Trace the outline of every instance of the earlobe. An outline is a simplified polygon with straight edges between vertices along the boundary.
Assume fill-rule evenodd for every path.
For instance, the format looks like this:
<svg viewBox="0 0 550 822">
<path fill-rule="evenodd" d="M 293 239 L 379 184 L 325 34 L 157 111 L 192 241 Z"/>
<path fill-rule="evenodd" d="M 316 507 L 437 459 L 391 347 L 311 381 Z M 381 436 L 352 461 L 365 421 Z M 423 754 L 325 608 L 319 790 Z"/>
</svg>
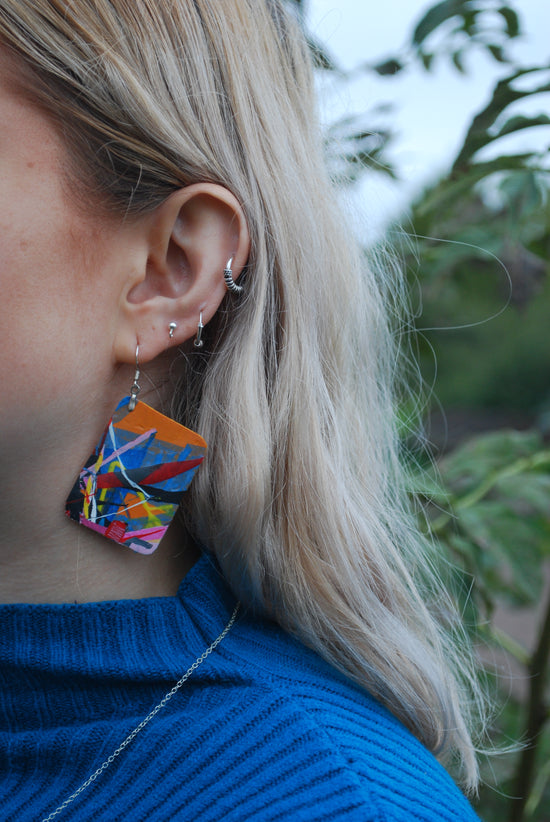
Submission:
<svg viewBox="0 0 550 822">
<path fill-rule="evenodd" d="M 199 321 L 205 327 L 218 309 L 228 289 L 237 293 L 241 287 L 235 282 L 247 261 L 250 243 L 248 230 L 243 210 L 235 196 L 227 189 L 216 184 L 200 183 L 178 190 L 146 218 L 147 258 L 142 272 L 137 272 L 129 283 L 123 302 L 125 335 L 121 362 L 128 362 L 128 340 L 133 336 L 139 342 L 141 361 L 145 363 L 153 359 L 172 345 L 179 345 L 196 338 Z"/>
</svg>

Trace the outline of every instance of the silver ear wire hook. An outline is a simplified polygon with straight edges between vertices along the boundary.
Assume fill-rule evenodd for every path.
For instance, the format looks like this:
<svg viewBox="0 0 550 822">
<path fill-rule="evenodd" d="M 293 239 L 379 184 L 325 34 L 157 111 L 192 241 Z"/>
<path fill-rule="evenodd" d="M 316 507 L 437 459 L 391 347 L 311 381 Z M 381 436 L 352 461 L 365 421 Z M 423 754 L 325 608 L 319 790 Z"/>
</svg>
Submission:
<svg viewBox="0 0 550 822">
<path fill-rule="evenodd" d="M 130 399 L 128 405 L 128 410 L 131 411 L 135 410 L 138 395 L 141 390 L 141 388 L 138 382 L 140 376 L 139 363 L 139 344 L 137 344 L 135 357 L 136 361 L 135 370 L 134 381 L 131 390 Z"/>
<path fill-rule="evenodd" d="M 224 278 L 227 289 L 231 292 L 236 294 L 244 292 L 243 286 L 237 285 L 233 279 L 232 273 L 232 269 L 233 257 L 231 257 L 227 263 L 224 272 Z"/>
<path fill-rule="evenodd" d="M 203 315 L 201 311 L 199 321 L 197 328 L 197 334 L 193 344 L 195 348 L 199 349 L 203 347 L 204 343 L 202 339 L 202 333 L 204 326 L 202 321 Z"/>
<path fill-rule="evenodd" d="M 177 323 L 175 322 L 170 322 L 169 327 L 169 336 L 172 340 L 174 336 L 174 332 L 177 327 Z"/>
</svg>

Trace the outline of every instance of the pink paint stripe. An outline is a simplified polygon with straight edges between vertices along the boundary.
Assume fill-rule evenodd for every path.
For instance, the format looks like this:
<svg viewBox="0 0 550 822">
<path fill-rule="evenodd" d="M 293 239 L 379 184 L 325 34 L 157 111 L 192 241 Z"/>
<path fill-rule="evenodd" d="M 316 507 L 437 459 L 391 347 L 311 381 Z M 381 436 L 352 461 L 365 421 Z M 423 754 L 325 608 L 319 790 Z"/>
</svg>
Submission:
<svg viewBox="0 0 550 822">
<path fill-rule="evenodd" d="M 93 522 L 82 515 L 80 515 L 80 524 L 84 525 L 90 529 L 95 531 L 103 535 L 105 535 L 107 529 L 106 527 Z"/>
<path fill-rule="evenodd" d="M 138 543 L 130 541 L 124 544 L 124 546 L 129 548 L 135 552 L 142 555 L 149 555 L 153 553 L 156 549 L 158 547 L 159 541 L 152 542 L 148 548 L 146 548 Z"/>
<path fill-rule="evenodd" d="M 132 539 L 143 538 L 161 538 L 157 535 L 163 535 L 167 529 L 168 526 L 158 526 L 150 528 L 141 530 L 142 531 L 129 531 L 125 533 L 124 541 L 131 541 Z"/>
</svg>

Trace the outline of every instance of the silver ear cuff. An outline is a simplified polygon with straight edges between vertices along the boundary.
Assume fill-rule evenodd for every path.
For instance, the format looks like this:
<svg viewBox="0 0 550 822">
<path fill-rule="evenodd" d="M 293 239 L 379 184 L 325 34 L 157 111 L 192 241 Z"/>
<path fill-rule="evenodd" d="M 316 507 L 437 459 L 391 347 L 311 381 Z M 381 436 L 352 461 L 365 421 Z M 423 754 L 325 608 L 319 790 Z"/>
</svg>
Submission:
<svg viewBox="0 0 550 822">
<path fill-rule="evenodd" d="M 232 267 L 233 257 L 229 259 L 224 270 L 224 278 L 226 286 L 229 291 L 233 293 L 238 294 L 243 292 L 243 287 L 235 283 L 232 276 Z"/>
</svg>

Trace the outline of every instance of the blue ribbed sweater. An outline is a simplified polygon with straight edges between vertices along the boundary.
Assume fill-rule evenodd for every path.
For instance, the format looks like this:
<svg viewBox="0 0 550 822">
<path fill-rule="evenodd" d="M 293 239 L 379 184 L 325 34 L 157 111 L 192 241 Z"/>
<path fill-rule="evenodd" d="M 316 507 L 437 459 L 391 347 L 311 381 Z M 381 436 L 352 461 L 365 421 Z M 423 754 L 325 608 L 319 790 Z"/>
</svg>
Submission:
<svg viewBox="0 0 550 822">
<path fill-rule="evenodd" d="M 465 822 L 478 819 L 447 774 L 426 749 L 377 702 L 272 623 L 251 618 L 241 611 L 230 633 L 174 697 L 109 768 L 56 819 L 102 822 L 118 820 L 229 822 L 319 822 L 323 820 Z M 185 578 L 176 597 L 71 605 L 0 605 L 0 817 L 3 822 L 38 822 L 56 808 L 102 763 L 219 634 L 230 618 L 235 602 L 215 565 L 204 555 Z"/>
</svg>

